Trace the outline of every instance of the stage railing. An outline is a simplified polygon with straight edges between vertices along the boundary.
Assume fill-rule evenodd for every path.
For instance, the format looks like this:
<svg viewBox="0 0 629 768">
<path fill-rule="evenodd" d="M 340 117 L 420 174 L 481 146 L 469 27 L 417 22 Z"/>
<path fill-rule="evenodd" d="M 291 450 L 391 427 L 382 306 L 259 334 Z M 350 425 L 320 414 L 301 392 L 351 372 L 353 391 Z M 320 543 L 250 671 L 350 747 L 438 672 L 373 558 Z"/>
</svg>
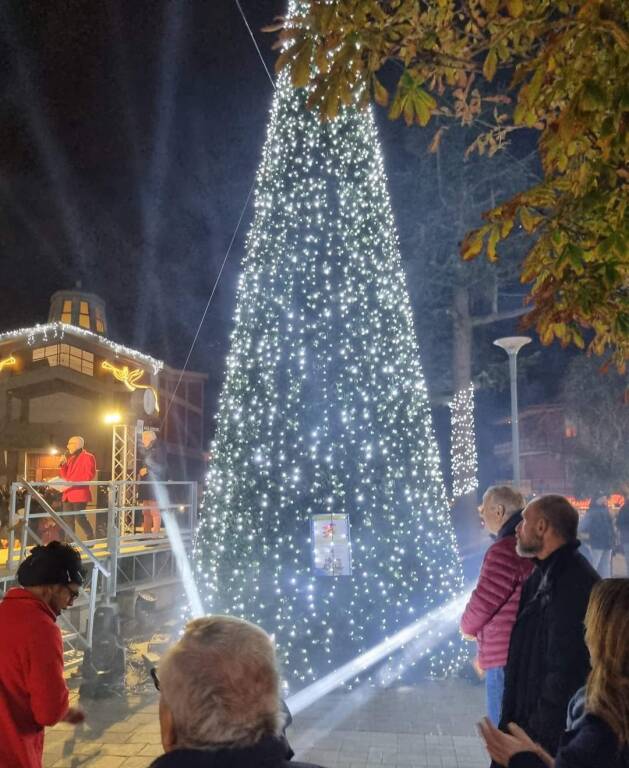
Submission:
<svg viewBox="0 0 629 768">
<path fill-rule="evenodd" d="M 76 608 L 87 607 L 87 621 L 83 632 L 66 615 L 62 617 L 66 631 L 63 637 L 70 643 L 75 639 L 84 648 L 91 648 L 94 617 L 97 601 L 111 601 L 118 593 L 119 565 L 121 558 L 140 557 L 170 551 L 170 542 L 164 529 L 157 532 L 144 531 L 137 518 L 143 518 L 147 507 L 137 501 L 137 488 L 149 485 L 159 502 L 154 506 L 162 513 L 170 511 L 170 518 L 176 522 L 185 545 L 190 547 L 196 525 L 197 505 L 197 483 L 184 481 L 172 481 L 157 483 L 146 481 L 97 481 L 73 483 L 55 480 L 54 484 L 19 480 L 10 486 L 8 545 L 4 582 L 14 581 L 20 564 L 34 545 L 47 543 L 55 539 L 65 541 L 76 547 L 90 572 L 86 582 L 85 597 L 75 603 Z M 70 510 L 60 508 L 62 491 L 73 487 L 89 487 L 97 504 Z M 78 530 L 84 520 L 83 515 L 87 515 L 94 535 L 89 539 L 82 539 Z M 133 580 L 123 573 L 125 580 L 124 589 L 133 588 Z M 136 519 L 131 533 L 123 522 L 130 519 Z M 141 573 L 151 575 L 145 567 Z M 131 495 L 128 486 L 134 486 Z M 124 503 L 131 498 L 133 503 Z"/>
</svg>

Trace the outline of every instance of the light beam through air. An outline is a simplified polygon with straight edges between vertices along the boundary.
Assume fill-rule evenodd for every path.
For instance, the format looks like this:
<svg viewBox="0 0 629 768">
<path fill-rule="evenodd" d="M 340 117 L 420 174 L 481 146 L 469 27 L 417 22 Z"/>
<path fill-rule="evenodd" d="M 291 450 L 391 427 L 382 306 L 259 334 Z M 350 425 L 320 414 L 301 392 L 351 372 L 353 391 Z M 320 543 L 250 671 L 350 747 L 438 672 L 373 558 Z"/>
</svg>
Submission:
<svg viewBox="0 0 629 768">
<path fill-rule="evenodd" d="M 330 692 L 366 670 L 403 646 L 408 645 L 404 652 L 403 665 L 409 665 L 416 658 L 443 642 L 444 638 L 456 630 L 461 615 L 470 595 L 469 590 L 444 605 L 431 611 L 420 619 L 404 628 L 346 664 L 290 697 L 286 702 L 293 716 L 302 711 Z"/>
<path fill-rule="evenodd" d="M 192 618 L 199 618 L 205 614 L 199 592 L 194 579 L 178 524 L 171 511 L 168 496 L 163 487 L 156 483 L 154 487 L 156 493 L 158 505 L 161 511 L 167 535 L 169 539 L 183 586 L 186 594 Z"/>
<path fill-rule="evenodd" d="M 457 629 L 459 619 L 470 597 L 471 589 L 462 593 L 454 599 L 432 611 L 324 677 L 293 695 L 286 702 L 293 716 L 304 710 L 329 693 L 405 646 L 402 659 L 397 668 L 390 666 L 381 671 L 377 683 L 383 687 L 390 683 L 394 677 L 408 667 L 417 659 L 432 650 Z M 163 488 L 156 485 L 157 500 L 176 561 L 193 618 L 199 618 L 205 614 L 199 592 L 195 582 L 178 525 L 170 510 L 169 500 Z"/>
</svg>

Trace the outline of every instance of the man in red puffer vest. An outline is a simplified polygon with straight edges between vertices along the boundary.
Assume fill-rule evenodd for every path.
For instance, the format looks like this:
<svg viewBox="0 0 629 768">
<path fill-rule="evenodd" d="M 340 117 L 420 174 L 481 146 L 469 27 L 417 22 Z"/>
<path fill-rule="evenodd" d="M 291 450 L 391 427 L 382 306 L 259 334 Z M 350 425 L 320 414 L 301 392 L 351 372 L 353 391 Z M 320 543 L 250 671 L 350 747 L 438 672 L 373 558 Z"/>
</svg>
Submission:
<svg viewBox="0 0 629 768">
<path fill-rule="evenodd" d="M 487 715 L 494 725 L 498 725 L 504 686 L 504 670 L 507 660 L 511 633 L 516 619 L 523 583 L 533 570 L 533 563 L 517 554 L 515 530 L 521 519 L 524 500 L 522 494 L 508 486 L 492 486 L 485 492 L 479 512 L 485 527 L 495 540 L 485 554 L 478 581 L 463 614 L 460 626 L 464 637 L 478 642 L 478 663 L 485 673 Z"/>
<path fill-rule="evenodd" d="M 60 464 L 60 474 L 63 479 L 72 482 L 90 481 L 94 480 L 96 473 L 96 464 L 94 455 L 84 450 L 84 439 L 79 436 L 74 436 L 69 439 L 66 452 Z M 75 511 L 84 510 L 91 499 L 90 486 L 67 486 L 62 494 L 63 511 Z M 83 529 L 88 540 L 94 539 L 94 532 L 91 524 L 84 512 L 64 517 L 64 521 L 75 530 L 77 520 Z"/>
</svg>

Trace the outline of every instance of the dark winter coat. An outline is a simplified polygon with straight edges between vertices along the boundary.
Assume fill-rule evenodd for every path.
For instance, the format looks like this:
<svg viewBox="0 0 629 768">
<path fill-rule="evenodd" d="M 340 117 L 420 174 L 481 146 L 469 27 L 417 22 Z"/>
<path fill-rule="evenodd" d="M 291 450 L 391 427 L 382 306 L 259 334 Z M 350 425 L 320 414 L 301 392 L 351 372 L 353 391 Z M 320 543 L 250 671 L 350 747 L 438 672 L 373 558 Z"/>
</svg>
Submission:
<svg viewBox="0 0 629 768">
<path fill-rule="evenodd" d="M 620 509 L 618 513 L 617 522 L 617 527 L 619 532 L 621 544 L 628 546 L 629 544 L 629 498 Z"/>
<path fill-rule="evenodd" d="M 565 728 L 566 712 L 570 699 L 584 684 L 590 668 L 589 657 L 584 638 L 584 618 L 591 590 L 600 577 L 578 550 L 579 541 L 561 547 L 544 560 L 534 560 L 536 567 L 533 573 L 524 584 L 517 618 L 512 632 L 508 659 L 505 671 L 505 685 L 500 726 L 504 731 L 509 722 L 516 722 L 536 741 L 552 754 L 556 753 L 560 737 Z"/>
<path fill-rule="evenodd" d="M 143 476 L 138 475 L 138 479 L 142 481 L 157 482 L 164 482 L 168 480 L 168 467 L 166 451 L 161 442 L 156 438 L 143 453 L 143 460 L 139 469 L 146 468 L 148 473 Z M 157 494 L 154 486 L 150 485 L 138 485 L 138 496 L 140 501 L 149 500 L 157 500 Z"/>
<path fill-rule="evenodd" d="M 533 570 L 533 565 L 529 559 L 518 556 L 516 552 L 515 529 L 521 520 L 521 512 L 516 512 L 505 522 L 496 536 L 496 540 L 489 548 L 484 557 L 477 585 L 472 594 L 461 619 L 461 628 L 464 633 L 476 637 L 478 645 L 479 664 L 482 669 L 506 666 L 511 632 L 516 619 L 523 583 Z"/>
<path fill-rule="evenodd" d="M 561 739 L 560 746 L 555 761 L 555 768 L 629 768 L 629 749 L 627 745 L 620 749 L 617 737 L 603 719 L 585 712 L 585 688 L 576 693 L 568 707 L 568 726 Z M 533 752 L 524 752 L 516 754 L 509 762 L 508 768 L 546 768 L 546 764 Z"/>
<path fill-rule="evenodd" d="M 612 519 L 607 508 L 602 506 L 593 505 L 587 512 L 582 522 L 581 529 L 582 533 L 588 534 L 587 542 L 591 549 L 600 549 L 605 550 L 612 549 L 614 542 L 614 531 Z"/>
<path fill-rule="evenodd" d="M 214 750 L 177 749 L 167 753 L 158 758 L 151 764 L 150 768 L 318 768 L 309 764 L 289 761 L 287 757 L 285 740 L 269 736 L 264 738 L 253 746 L 244 748 L 226 748 Z"/>
</svg>

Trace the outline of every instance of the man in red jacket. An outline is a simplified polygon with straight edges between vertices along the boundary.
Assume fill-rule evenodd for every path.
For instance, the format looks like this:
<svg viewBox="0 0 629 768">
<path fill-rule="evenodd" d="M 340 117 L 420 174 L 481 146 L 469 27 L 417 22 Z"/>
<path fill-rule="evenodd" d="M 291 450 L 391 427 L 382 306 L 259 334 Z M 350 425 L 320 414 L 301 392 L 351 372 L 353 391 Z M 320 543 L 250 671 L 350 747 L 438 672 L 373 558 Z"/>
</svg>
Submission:
<svg viewBox="0 0 629 768">
<path fill-rule="evenodd" d="M 21 586 L 9 590 L 0 604 L 0 740 L 0 767 L 5 768 L 42 768 L 44 728 L 62 721 L 76 724 L 84 720 L 83 711 L 68 706 L 68 691 L 64 678 L 63 645 L 61 633 L 55 621 L 63 609 L 70 607 L 79 593 L 84 577 L 79 553 L 69 545 L 54 541 L 46 546 L 36 546 L 18 569 L 18 582 Z"/>
<path fill-rule="evenodd" d="M 466 639 L 475 639 L 478 644 L 478 663 L 485 673 L 487 715 L 494 725 L 498 725 L 504 686 L 504 668 L 507 661 L 511 632 L 517 615 L 523 582 L 533 570 L 532 562 L 517 555 L 515 529 L 522 519 L 521 514 L 524 503 L 522 494 L 508 486 L 492 486 L 485 492 L 479 512 L 485 527 L 495 540 L 485 554 L 477 585 L 471 596 L 461 619 L 461 630 Z"/>
<path fill-rule="evenodd" d="M 67 446 L 67 451 L 60 464 L 60 474 L 63 479 L 72 482 L 90 481 L 94 480 L 96 473 L 96 464 L 94 455 L 84 450 L 84 439 L 79 436 L 74 436 L 69 439 Z M 91 499 L 90 486 L 67 486 L 63 492 L 62 499 L 64 511 L 75 511 L 84 510 Z M 94 532 L 92 526 L 85 513 L 83 512 L 75 515 L 65 517 L 64 521 L 75 530 L 77 520 L 85 532 L 87 540 L 94 539 Z"/>
</svg>

